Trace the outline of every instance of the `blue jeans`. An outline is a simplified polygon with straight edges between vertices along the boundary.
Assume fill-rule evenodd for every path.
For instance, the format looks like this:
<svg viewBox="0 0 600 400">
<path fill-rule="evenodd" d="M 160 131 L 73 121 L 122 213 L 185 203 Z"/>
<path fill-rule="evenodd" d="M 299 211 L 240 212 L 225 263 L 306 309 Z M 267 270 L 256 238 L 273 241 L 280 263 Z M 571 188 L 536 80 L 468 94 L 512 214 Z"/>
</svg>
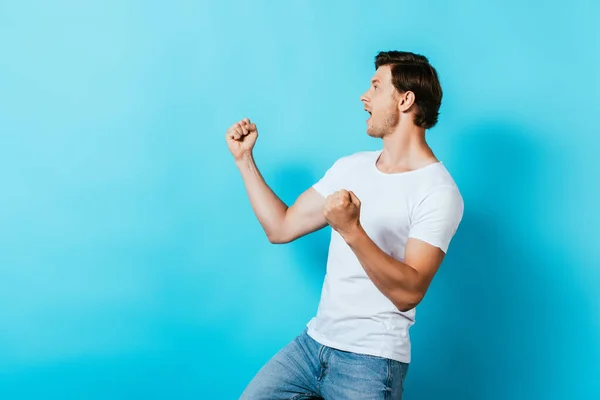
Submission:
<svg viewBox="0 0 600 400">
<path fill-rule="evenodd" d="M 337 350 L 320 344 L 311 338 L 306 330 L 282 349 L 267 362 L 248 385 L 241 396 L 240 400 L 290 400 L 311 399 L 340 400 L 367 400 L 402 399 L 403 383 L 408 370 L 408 364 L 384 358 Z"/>
</svg>

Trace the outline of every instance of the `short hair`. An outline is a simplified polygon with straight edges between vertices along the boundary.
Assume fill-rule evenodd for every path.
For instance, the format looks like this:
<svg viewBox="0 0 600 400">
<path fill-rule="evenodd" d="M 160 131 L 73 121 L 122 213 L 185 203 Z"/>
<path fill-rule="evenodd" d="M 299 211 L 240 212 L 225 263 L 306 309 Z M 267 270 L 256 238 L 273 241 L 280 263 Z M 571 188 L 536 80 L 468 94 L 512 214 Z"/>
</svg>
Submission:
<svg viewBox="0 0 600 400">
<path fill-rule="evenodd" d="M 397 51 L 380 52 L 375 58 L 375 68 L 385 65 L 391 65 L 392 82 L 394 86 L 401 94 L 410 91 L 414 93 L 416 109 L 414 113 L 414 123 L 418 126 L 428 129 L 433 127 L 437 124 L 443 93 L 436 70 L 425 56 L 409 52 Z"/>
</svg>

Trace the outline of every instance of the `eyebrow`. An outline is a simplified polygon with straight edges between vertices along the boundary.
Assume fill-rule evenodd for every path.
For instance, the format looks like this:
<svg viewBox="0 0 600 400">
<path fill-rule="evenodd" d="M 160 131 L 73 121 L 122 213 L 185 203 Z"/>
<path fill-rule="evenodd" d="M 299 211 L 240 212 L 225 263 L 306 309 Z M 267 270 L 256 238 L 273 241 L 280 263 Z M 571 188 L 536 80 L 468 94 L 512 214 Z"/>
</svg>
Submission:
<svg viewBox="0 0 600 400">
<path fill-rule="evenodd" d="M 377 79 L 373 79 L 372 78 L 371 83 L 376 83 L 377 81 L 377 83 L 381 82 Z"/>
</svg>

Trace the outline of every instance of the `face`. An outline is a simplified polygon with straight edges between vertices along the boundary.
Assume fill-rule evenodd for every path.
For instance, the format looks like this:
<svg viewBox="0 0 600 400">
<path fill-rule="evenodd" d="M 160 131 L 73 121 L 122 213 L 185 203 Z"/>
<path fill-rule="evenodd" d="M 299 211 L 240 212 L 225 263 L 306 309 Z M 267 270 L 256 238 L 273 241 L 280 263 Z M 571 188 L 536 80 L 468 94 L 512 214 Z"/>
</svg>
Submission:
<svg viewBox="0 0 600 400">
<path fill-rule="evenodd" d="M 366 110 L 369 112 L 370 116 L 367 120 L 367 134 L 372 137 L 382 138 L 392 133 L 395 127 L 399 124 L 400 112 L 398 108 L 398 93 L 392 82 L 391 66 L 387 65 L 383 65 L 377 69 L 372 78 L 370 88 L 360 97 Z"/>
</svg>

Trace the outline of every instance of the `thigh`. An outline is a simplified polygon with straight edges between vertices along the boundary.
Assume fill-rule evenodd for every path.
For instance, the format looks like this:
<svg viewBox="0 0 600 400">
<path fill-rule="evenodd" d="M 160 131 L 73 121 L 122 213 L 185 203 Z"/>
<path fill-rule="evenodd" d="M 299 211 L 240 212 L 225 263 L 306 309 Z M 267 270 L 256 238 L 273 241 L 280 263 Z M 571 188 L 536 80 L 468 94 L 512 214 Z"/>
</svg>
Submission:
<svg viewBox="0 0 600 400">
<path fill-rule="evenodd" d="M 402 398 L 404 380 L 408 369 L 408 364 L 384 358 L 335 350 L 331 354 L 327 371 L 327 376 L 322 380 L 321 393 L 325 400 L 351 399 L 372 400 L 398 400 Z"/>
<path fill-rule="evenodd" d="M 314 347 L 314 342 L 309 341 L 304 332 L 283 348 L 264 365 L 248 385 L 240 397 L 241 400 L 283 400 L 320 399 L 318 393 L 316 369 L 318 362 L 318 348 Z"/>
</svg>

